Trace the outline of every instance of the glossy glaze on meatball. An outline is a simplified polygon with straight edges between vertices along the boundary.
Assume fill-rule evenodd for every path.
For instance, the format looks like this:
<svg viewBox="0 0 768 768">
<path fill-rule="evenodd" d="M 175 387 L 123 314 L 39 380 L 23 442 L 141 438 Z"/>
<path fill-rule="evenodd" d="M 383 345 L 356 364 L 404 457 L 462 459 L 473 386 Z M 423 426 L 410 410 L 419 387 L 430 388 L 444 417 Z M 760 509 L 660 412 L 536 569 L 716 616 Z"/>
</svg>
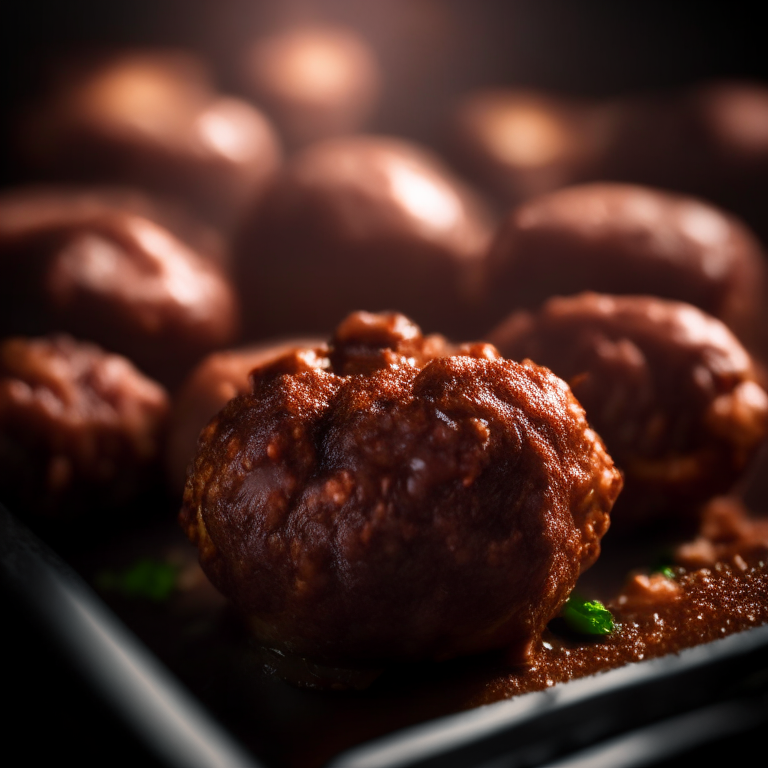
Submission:
<svg viewBox="0 0 768 768">
<path fill-rule="evenodd" d="M 281 334 L 330 334 L 339 318 L 363 306 L 375 311 L 398 310 L 413 317 L 424 328 L 465 338 L 484 329 L 466 330 L 467 324 L 476 323 L 474 308 L 479 300 L 484 256 L 491 234 L 490 221 L 479 199 L 428 150 L 406 140 L 377 136 L 356 136 L 317 142 L 294 156 L 245 224 L 234 250 L 235 268 L 243 295 L 248 339 L 256 339 Z"/>
<path fill-rule="evenodd" d="M 18 220 L 0 216 L 0 260 L 7 278 L 0 286 L 0 332 L 4 335 L 18 334 L 33 335 L 62 331 L 93 341 L 132 360 L 137 366 L 169 387 L 178 384 L 190 367 L 209 351 L 230 344 L 241 330 L 238 297 L 223 267 L 197 253 L 160 226 L 146 218 L 128 212 L 73 206 L 50 216 L 42 214 L 28 226 L 20 226 Z"/>
<path fill-rule="evenodd" d="M 214 584 L 237 605 L 261 644 L 332 665 L 379 665 L 395 661 L 446 658 L 505 646 L 515 661 L 525 660 L 546 624 L 564 603 L 580 572 L 595 562 L 622 479 L 568 387 L 545 368 L 503 360 L 489 344 L 452 348 L 440 337 L 422 337 L 417 327 L 401 315 L 357 313 L 343 321 L 329 345 L 293 353 L 253 373 L 253 391 L 230 402 L 205 430 L 187 480 L 181 523 L 199 549 L 202 566 Z"/>
<path fill-rule="evenodd" d="M 159 471 L 169 407 L 168 396 L 163 387 L 141 374 L 127 359 L 63 335 L 40 338 L 10 338 L 0 343 L 0 491 L 4 500 L 20 514 L 34 514 L 55 518 L 78 518 L 95 512 L 107 515 L 135 500 L 144 492 L 161 488 Z"/>
<path fill-rule="evenodd" d="M 648 297 L 587 294 L 549 299 L 537 313 L 516 313 L 488 336 L 504 355 L 516 359 L 531 358 L 564 378 L 586 410 L 589 422 L 604 439 L 618 466 L 625 472 L 626 485 L 613 517 L 620 524 L 624 509 L 643 519 L 684 512 L 733 486 L 764 439 L 768 428 L 768 397 L 755 378 L 751 357 L 723 323 L 689 304 Z"/>
<path fill-rule="evenodd" d="M 696 199 L 638 186 L 602 183 L 571 187 L 536 198 L 514 210 L 501 226 L 489 256 L 488 291 L 497 322 L 517 307 L 533 308 L 550 296 L 569 295 L 587 290 L 616 294 L 644 294 L 688 302 L 721 319 L 743 339 L 752 343 L 764 303 L 766 273 L 761 247 L 748 228 L 724 211 Z"/>
</svg>

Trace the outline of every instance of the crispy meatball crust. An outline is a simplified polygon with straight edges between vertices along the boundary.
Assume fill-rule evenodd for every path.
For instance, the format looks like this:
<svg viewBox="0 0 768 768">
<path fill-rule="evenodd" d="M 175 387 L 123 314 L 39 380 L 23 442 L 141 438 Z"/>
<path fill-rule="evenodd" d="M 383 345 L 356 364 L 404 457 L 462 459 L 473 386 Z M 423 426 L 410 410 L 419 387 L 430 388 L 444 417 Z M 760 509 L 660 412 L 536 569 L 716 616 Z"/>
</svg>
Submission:
<svg viewBox="0 0 768 768">
<path fill-rule="evenodd" d="M 205 357 L 189 374 L 173 398 L 168 434 L 166 463 L 169 485 L 173 493 L 181 494 L 185 484 L 187 466 L 194 455 L 199 433 L 211 418 L 234 396 L 250 391 L 250 370 L 282 357 L 291 350 L 321 344 L 322 340 L 316 339 L 297 338 L 274 340 L 261 344 L 216 351 Z"/>
<path fill-rule="evenodd" d="M 524 660 L 549 619 L 558 612 L 581 572 L 595 561 L 622 478 L 566 385 L 545 368 L 505 360 L 487 343 L 450 348 L 441 337 L 422 338 L 418 329 L 401 315 L 350 315 L 328 346 L 298 352 L 253 373 L 253 392 L 231 400 L 204 431 L 188 478 L 180 520 L 191 540 L 199 546 L 201 564 L 215 585 L 239 607 L 261 644 L 333 665 L 380 664 L 398 660 L 440 659 L 507 646 L 515 660 Z"/>
</svg>

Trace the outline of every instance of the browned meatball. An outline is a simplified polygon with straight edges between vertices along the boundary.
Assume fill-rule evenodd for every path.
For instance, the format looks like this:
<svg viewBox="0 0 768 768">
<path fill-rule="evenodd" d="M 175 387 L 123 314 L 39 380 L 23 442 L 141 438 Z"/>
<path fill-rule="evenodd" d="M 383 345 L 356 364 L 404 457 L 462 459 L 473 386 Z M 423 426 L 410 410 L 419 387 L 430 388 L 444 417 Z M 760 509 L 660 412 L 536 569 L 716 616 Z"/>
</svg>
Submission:
<svg viewBox="0 0 768 768">
<path fill-rule="evenodd" d="M 108 349 L 127 356 L 143 370 L 169 386 L 177 384 L 192 365 L 210 350 L 230 344 L 239 333 L 240 321 L 237 295 L 220 265 L 197 254 L 158 225 L 140 216 L 116 211 L 79 212 L 74 209 L 52 217 L 41 216 L 29 226 L 20 226 L 18 218 L 0 216 L 0 258 L 6 278 L 0 286 L 0 335 L 38 335 L 60 330 L 94 341 Z"/>
<path fill-rule="evenodd" d="M 293 157 L 245 227 L 234 254 L 240 285 L 249 298 L 245 304 L 249 337 L 256 338 L 282 333 L 330 333 L 337 319 L 363 305 L 376 310 L 399 310 L 411 315 L 425 327 L 461 336 L 472 319 L 471 307 L 478 302 L 483 258 L 490 234 L 490 224 L 479 201 L 432 154 L 416 145 L 392 138 L 360 136 L 318 142 Z"/>
<path fill-rule="evenodd" d="M 341 26 L 316 24 L 299 26 L 258 38 L 249 48 L 242 64 L 244 86 L 275 120 L 291 145 L 299 145 L 330 136 L 351 133 L 359 129 L 367 122 L 378 102 L 381 75 L 373 50 L 354 30 Z"/>
<path fill-rule="evenodd" d="M 215 352 L 203 359 L 188 376 L 174 397 L 167 446 L 167 468 L 171 489 L 180 493 L 184 486 L 187 467 L 194 456 L 198 437 L 204 426 L 234 396 L 248 392 L 251 388 L 249 375 L 252 370 L 285 355 L 292 350 L 320 345 L 321 341 L 317 339 L 294 339 L 274 341 L 252 346 Z"/>
<path fill-rule="evenodd" d="M 625 487 L 613 518 L 619 524 L 626 513 L 634 520 L 689 511 L 707 499 L 731 488 L 768 432 L 768 397 L 756 381 L 752 362 L 747 352 L 725 325 L 691 305 L 648 297 L 587 294 L 549 299 L 536 314 L 516 313 L 488 336 L 504 355 L 516 359 L 531 358 L 566 379 L 586 411 L 589 422 L 600 434 L 625 476 Z"/>
<path fill-rule="evenodd" d="M 569 188 L 536 198 L 514 210 L 502 225 L 489 256 L 489 290 L 496 323 L 518 306 L 534 307 L 549 296 L 568 295 L 587 290 L 616 294 L 647 294 L 688 302 L 721 319 L 743 339 L 752 343 L 765 295 L 765 267 L 759 243 L 745 226 L 721 210 L 697 200 L 638 186 L 611 184 L 593 184 Z"/>
<path fill-rule="evenodd" d="M 281 150 L 273 126 L 261 112 L 246 101 L 218 94 L 203 63 L 190 54 L 160 50 L 127 52 L 58 68 L 56 83 L 27 116 L 19 133 L 23 152 L 32 167 L 46 175 L 70 180 L 122 182 L 177 196 L 194 205 L 205 217 L 227 228 L 235 225 L 244 206 L 260 193 L 281 162 Z"/>
<path fill-rule="evenodd" d="M 566 600 L 580 572 L 595 562 L 622 479 L 568 387 L 547 369 L 501 359 L 491 345 L 477 344 L 451 349 L 441 337 L 422 337 L 417 327 L 400 314 L 348 316 L 329 345 L 293 353 L 253 373 L 253 392 L 231 400 L 204 431 L 186 489 L 180 522 L 199 549 L 202 566 L 214 584 L 238 606 L 261 644 L 330 665 L 379 665 L 401 660 L 439 659 L 506 646 L 516 661 L 525 660 L 546 624 Z"/>
<path fill-rule="evenodd" d="M 167 394 L 160 385 L 144 376 L 123 357 L 107 353 L 95 346 L 61 335 L 35 339 L 13 337 L 0 343 L 0 496 L 21 513 L 31 513 L 52 517 L 73 518 L 96 512 L 109 513 L 131 501 L 150 488 L 160 489 L 160 460 L 169 406 Z"/>
<path fill-rule="evenodd" d="M 508 204 L 516 204 L 529 197 L 582 181 L 610 180 L 649 185 L 703 197 L 743 216 L 763 234 L 761 223 L 768 193 L 768 88 L 762 83 L 734 80 L 719 80 L 655 92 L 636 93 L 601 101 L 567 98 L 551 92 L 503 88 L 471 92 L 458 102 L 449 119 L 452 152 L 466 172 Z"/>
<path fill-rule="evenodd" d="M 542 92 L 506 88 L 472 92 L 457 102 L 449 119 L 449 149 L 457 164 L 484 189 L 488 189 L 505 206 L 519 203 L 528 198 L 573 183 L 591 178 L 598 160 L 602 155 L 611 113 L 599 105 Z"/>
<path fill-rule="evenodd" d="M 223 265 L 227 265 L 229 255 L 225 237 L 215 228 L 202 221 L 183 206 L 169 199 L 149 195 L 132 187 L 109 185 L 30 184 L 12 188 L 0 193 L 0 251 L 11 239 L 20 240 L 45 230 L 86 225 L 96 216 L 111 212 L 131 213 L 148 219 L 169 232 L 199 253 Z"/>
</svg>

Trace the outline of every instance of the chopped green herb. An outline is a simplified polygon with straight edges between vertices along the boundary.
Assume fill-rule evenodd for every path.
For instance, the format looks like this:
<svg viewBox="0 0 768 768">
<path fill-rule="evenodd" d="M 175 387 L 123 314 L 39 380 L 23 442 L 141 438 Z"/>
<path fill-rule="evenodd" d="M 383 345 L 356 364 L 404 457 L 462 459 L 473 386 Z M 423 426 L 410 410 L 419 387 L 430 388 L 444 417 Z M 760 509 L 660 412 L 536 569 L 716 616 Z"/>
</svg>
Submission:
<svg viewBox="0 0 768 768">
<path fill-rule="evenodd" d="M 650 573 L 662 573 L 670 578 L 674 578 L 674 572 L 671 570 L 674 563 L 674 559 L 671 550 L 665 550 L 658 553 L 653 559 L 650 565 Z"/>
<path fill-rule="evenodd" d="M 588 601 L 576 595 L 572 594 L 569 598 L 561 614 L 569 628 L 581 634 L 596 635 L 608 635 L 614 630 L 614 621 L 611 612 L 598 600 Z"/>
<path fill-rule="evenodd" d="M 144 598 L 159 602 L 167 599 L 175 588 L 179 569 L 175 565 L 165 562 L 145 558 L 138 561 L 128 568 L 122 571 L 105 571 L 96 576 L 96 583 L 99 588 L 105 591 L 113 591 L 132 598 Z"/>
</svg>

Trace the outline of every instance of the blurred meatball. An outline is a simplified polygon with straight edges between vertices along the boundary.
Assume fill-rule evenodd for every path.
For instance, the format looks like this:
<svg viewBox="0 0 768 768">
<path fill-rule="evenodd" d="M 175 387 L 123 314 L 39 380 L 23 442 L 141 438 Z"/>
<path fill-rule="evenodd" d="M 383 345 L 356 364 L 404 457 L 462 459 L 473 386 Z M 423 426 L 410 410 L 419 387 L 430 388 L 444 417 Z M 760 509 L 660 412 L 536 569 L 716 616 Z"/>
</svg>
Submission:
<svg viewBox="0 0 768 768">
<path fill-rule="evenodd" d="M 229 279 L 214 261 L 199 256 L 165 230 L 143 217 L 116 211 L 84 212 L 70 216 L 30 217 L 28 227 L 17 218 L 0 216 L 0 262 L 3 266 L 5 279 L 0 285 L 0 335 L 38 335 L 60 330 L 98 343 L 106 348 L 126 356 L 148 373 L 169 386 L 177 384 L 195 362 L 211 350 L 231 344 L 239 332 L 238 299 Z"/>
<path fill-rule="evenodd" d="M 593 184 L 568 188 L 535 198 L 513 211 L 502 224 L 489 256 L 488 281 L 491 308 L 497 322 L 517 307 L 533 308 L 549 296 L 574 294 L 586 290 L 615 294 L 646 294 L 688 302 L 719 318 L 751 345 L 755 343 L 765 297 L 765 264 L 761 247 L 750 231 L 736 219 L 716 208 L 698 200 L 638 186 L 611 184 Z"/>
<path fill-rule="evenodd" d="M 257 39 L 245 54 L 243 65 L 244 85 L 259 104 L 263 106 L 274 119 L 290 144 L 295 146 L 335 135 L 351 133 L 363 127 L 371 115 L 378 101 L 381 77 L 378 64 L 370 46 L 352 30 L 344 27 L 325 25 L 295 27 Z"/>
<path fill-rule="evenodd" d="M 740 211 L 750 198 L 759 195 L 764 204 L 768 186 L 768 89 L 765 85 L 743 81 L 713 81 L 679 90 L 637 95 L 619 100 L 613 106 L 613 123 L 601 170 L 604 176 L 665 187 L 703 196 Z"/>
<path fill-rule="evenodd" d="M 235 225 L 243 208 L 257 196 L 279 165 L 281 151 L 272 125 L 261 112 L 244 101 L 217 93 L 202 63 L 190 55 L 170 52 L 140 52 L 116 55 L 77 66 L 63 67 L 56 83 L 27 116 L 19 133 L 23 152 L 37 172 L 69 180 L 124 182 L 179 197 L 192 203 L 204 216 L 224 227 Z"/>
<path fill-rule="evenodd" d="M 73 518 L 95 513 L 109 514 L 129 503 L 151 488 L 161 488 L 160 462 L 169 404 L 165 389 L 136 370 L 127 359 L 65 335 L 31 339 L 16 337 L 0 342 L 0 490 L 3 500 L 22 514 L 29 513 L 55 518 Z"/>
<path fill-rule="evenodd" d="M 727 491 L 739 477 L 768 432 L 768 396 L 755 380 L 751 358 L 733 334 L 719 321 L 688 304 L 649 297 L 585 294 L 548 300 L 537 313 L 516 313 L 488 336 L 504 355 L 516 359 L 530 358 L 565 379 L 584 408 L 591 425 L 598 431 L 625 477 L 625 487 L 613 518 L 619 525 L 625 515 L 632 522 L 693 511 L 708 498 Z"/>
<path fill-rule="evenodd" d="M 331 666 L 380 665 L 403 660 L 438 659 L 506 647 L 512 660 L 524 661 L 547 623 L 565 602 L 580 572 L 595 562 L 621 478 L 567 386 L 545 368 L 501 359 L 494 348 L 484 343 L 452 348 L 440 337 L 422 337 L 417 327 L 402 315 L 356 313 L 344 320 L 329 345 L 295 352 L 252 372 L 253 390 L 230 401 L 205 429 L 186 486 L 180 521 L 199 551 L 202 566 L 214 584 L 237 605 L 260 643 Z"/>
<path fill-rule="evenodd" d="M 457 103 L 449 118 L 448 140 L 451 154 L 457 164 L 484 189 L 488 190 L 505 206 L 519 203 L 526 199 L 590 177 L 604 149 L 610 116 L 596 104 L 529 90 L 497 89 L 470 93 Z"/>
<path fill-rule="evenodd" d="M 95 216 L 112 212 L 131 213 L 145 218 L 166 229 L 177 238 L 201 254 L 223 265 L 228 264 L 229 256 L 226 240 L 218 230 L 202 221 L 183 206 L 169 199 L 152 196 L 134 188 L 114 185 L 97 185 L 30 184 L 4 190 L 0 195 L 0 248 L 11 239 L 20 240 L 42 230 L 87 225 Z"/>
<path fill-rule="evenodd" d="M 168 438 L 167 465 L 170 486 L 176 492 L 181 492 L 184 486 L 187 467 L 194 455 L 199 434 L 208 421 L 233 397 L 251 391 L 249 373 L 255 368 L 277 359 L 293 349 L 316 346 L 322 342 L 315 339 L 294 339 L 269 342 L 263 344 L 212 353 L 200 362 L 189 375 L 174 397 Z"/>
<path fill-rule="evenodd" d="M 409 314 L 425 327 L 461 337 L 474 320 L 473 306 L 479 301 L 484 252 L 490 235 L 490 224 L 483 206 L 435 157 L 422 147 L 394 138 L 362 136 L 319 142 L 293 157 L 243 230 L 234 251 L 239 284 L 249 299 L 244 304 L 248 334 L 252 338 L 285 333 L 330 333 L 338 318 L 362 306 L 377 310 L 398 310 Z"/>
<path fill-rule="evenodd" d="M 711 568 L 722 562 L 732 562 L 742 571 L 747 570 L 747 562 L 753 554 L 768 556 L 768 517 L 752 516 L 737 498 L 728 496 L 714 498 L 703 510 L 701 523 L 697 537 L 676 547 L 674 551 L 674 562 L 688 568 Z"/>
</svg>

